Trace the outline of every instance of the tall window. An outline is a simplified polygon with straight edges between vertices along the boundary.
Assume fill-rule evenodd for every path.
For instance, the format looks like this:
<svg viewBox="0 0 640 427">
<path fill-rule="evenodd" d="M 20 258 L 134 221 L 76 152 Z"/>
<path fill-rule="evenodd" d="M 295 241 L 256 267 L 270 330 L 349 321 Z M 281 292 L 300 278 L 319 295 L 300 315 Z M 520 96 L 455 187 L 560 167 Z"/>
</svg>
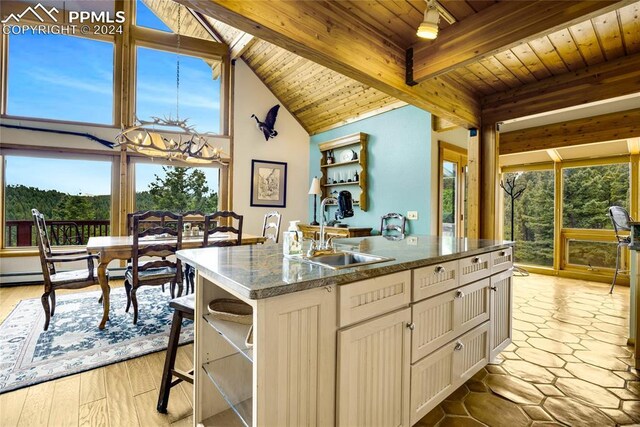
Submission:
<svg viewBox="0 0 640 427">
<path fill-rule="evenodd" d="M 176 91 L 177 63 L 175 53 L 156 50 L 142 47 L 137 47 L 137 70 L 136 115 L 140 120 L 147 121 L 154 117 L 171 117 L 175 119 L 177 115 L 176 108 L 177 95 Z M 220 133 L 220 78 L 213 79 L 212 65 L 203 59 L 184 55 L 180 55 L 180 75 L 179 114 L 180 119 L 189 118 L 189 124 L 194 126 L 195 130 L 202 133 L 207 132 Z"/>
<path fill-rule="evenodd" d="M 114 48 L 113 43 L 70 36 L 27 33 L 9 36 L 8 61 L 8 78 L 7 115 L 112 125 L 114 121 L 113 112 L 113 84 Z"/>
<path fill-rule="evenodd" d="M 554 175 L 553 170 L 545 171 L 512 172 L 504 174 L 503 179 L 505 181 L 515 178 L 516 188 L 526 188 L 519 198 L 515 200 L 514 207 L 513 236 L 511 232 L 512 227 L 511 218 L 511 198 L 505 194 L 504 201 L 504 239 L 515 241 L 515 260 L 520 263 L 532 265 L 553 266 L 554 238 Z"/>
<path fill-rule="evenodd" d="M 630 197 L 630 163 L 568 168 L 563 169 L 563 229 L 586 229 L 590 230 L 609 229 L 614 228 L 607 213 L 610 206 L 615 205 L 621 206 L 628 210 Z M 583 231 L 578 235 L 567 236 L 565 264 L 584 266 L 591 269 L 603 267 L 608 268 L 615 268 L 616 254 L 616 243 L 610 238 L 603 239 L 598 236 L 588 237 L 588 231 Z"/>
<path fill-rule="evenodd" d="M 65 245 L 86 244 L 89 237 L 97 235 L 108 235 L 111 205 L 111 161 L 46 158 L 7 155 L 5 159 L 5 247 L 32 246 L 36 244 L 36 239 L 31 210 L 35 208 L 45 215 L 49 228 L 50 237 L 53 244 Z"/>
<path fill-rule="evenodd" d="M 630 172 L 629 162 L 624 164 L 616 164 L 569 168 L 563 169 L 563 228 L 600 229 L 611 229 L 612 225 L 606 210 L 613 205 L 619 205 L 628 210 L 629 206 Z"/>
<path fill-rule="evenodd" d="M 192 210 L 200 210 L 206 213 L 215 212 L 218 207 L 219 183 L 219 169 L 211 167 L 182 167 L 138 162 L 135 168 L 136 195 L 135 199 L 136 205 L 136 210 L 168 210 L 176 212 L 184 212 Z"/>
</svg>

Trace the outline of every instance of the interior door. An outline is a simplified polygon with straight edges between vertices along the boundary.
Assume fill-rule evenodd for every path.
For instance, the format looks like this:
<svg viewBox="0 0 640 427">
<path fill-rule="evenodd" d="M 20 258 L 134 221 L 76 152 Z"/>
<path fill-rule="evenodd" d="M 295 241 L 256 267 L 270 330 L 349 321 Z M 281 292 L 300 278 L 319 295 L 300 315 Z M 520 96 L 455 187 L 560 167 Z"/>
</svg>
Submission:
<svg viewBox="0 0 640 427">
<path fill-rule="evenodd" d="M 439 164 L 440 168 L 439 179 L 439 234 L 444 237 L 465 237 L 467 228 L 466 226 L 467 196 L 466 186 L 467 176 L 467 150 L 441 141 L 439 143 Z"/>
</svg>

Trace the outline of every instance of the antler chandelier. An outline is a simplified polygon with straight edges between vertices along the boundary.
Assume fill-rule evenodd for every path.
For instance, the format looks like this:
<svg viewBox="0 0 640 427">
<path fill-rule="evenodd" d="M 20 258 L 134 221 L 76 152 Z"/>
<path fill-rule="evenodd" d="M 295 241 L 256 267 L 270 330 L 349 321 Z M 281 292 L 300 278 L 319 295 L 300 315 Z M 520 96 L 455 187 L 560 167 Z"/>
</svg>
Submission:
<svg viewBox="0 0 640 427">
<path fill-rule="evenodd" d="M 135 125 L 122 131 L 117 137 L 118 145 L 130 147 L 138 153 L 152 157 L 166 158 L 172 160 L 179 160 L 190 163 L 209 163 L 214 162 L 223 163 L 221 159 L 223 154 L 220 148 L 213 146 L 206 138 L 211 134 L 198 134 L 193 127 L 187 124 L 187 120 L 171 119 L 152 117 L 153 121 L 142 121 L 137 119 Z M 147 127 L 148 126 L 160 126 L 178 128 L 185 133 L 176 134 L 175 138 L 169 138 Z"/>
<path fill-rule="evenodd" d="M 207 139 L 215 134 L 195 132 L 194 126 L 188 124 L 188 119 L 180 120 L 179 115 L 180 71 L 180 52 L 181 6 L 178 6 L 176 64 L 176 119 L 153 117 L 151 121 L 143 121 L 137 118 L 133 126 L 125 129 L 116 137 L 116 145 L 130 147 L 135 151 L 150 157 L 157 157 L 183 161 L 189 163 L 206 163 L 217 162 L 221 164 L 225 164 L 222 160 L 222 152 L 220 148 L 213 146 Z M 175 135 L 175 139 L 164 135 L 155 130 L 156 126 L 179 129 L 180 133 Z"/>
</svg>

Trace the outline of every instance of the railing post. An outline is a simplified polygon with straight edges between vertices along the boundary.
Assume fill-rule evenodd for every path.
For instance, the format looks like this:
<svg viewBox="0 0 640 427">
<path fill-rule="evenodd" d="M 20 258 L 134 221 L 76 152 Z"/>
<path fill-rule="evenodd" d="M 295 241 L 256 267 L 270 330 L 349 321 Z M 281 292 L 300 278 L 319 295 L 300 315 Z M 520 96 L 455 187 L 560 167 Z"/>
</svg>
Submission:
<svg viewBox="0 0 640 427">
<path fill-rule="evenodd" d="M 17 246 L 32 246 L 32 227 L 33 225 L 31 221 L 26 222 L 20 221 L 17 227 Z"/>
</svg>

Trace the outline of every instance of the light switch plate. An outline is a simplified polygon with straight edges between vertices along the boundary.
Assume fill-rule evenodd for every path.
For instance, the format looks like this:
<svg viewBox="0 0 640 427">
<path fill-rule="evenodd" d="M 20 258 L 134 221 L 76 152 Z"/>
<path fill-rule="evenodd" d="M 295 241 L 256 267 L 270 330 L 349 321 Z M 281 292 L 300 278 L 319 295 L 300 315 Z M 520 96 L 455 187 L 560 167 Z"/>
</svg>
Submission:
<svg viewBox="0 0 640 427">
<path fill-rule="evenodd" d="M 407 214 L 407 219 L 410 220 L 417 220 L 418 218 L 418 211 L 408 211 Z"/>
</svg>

